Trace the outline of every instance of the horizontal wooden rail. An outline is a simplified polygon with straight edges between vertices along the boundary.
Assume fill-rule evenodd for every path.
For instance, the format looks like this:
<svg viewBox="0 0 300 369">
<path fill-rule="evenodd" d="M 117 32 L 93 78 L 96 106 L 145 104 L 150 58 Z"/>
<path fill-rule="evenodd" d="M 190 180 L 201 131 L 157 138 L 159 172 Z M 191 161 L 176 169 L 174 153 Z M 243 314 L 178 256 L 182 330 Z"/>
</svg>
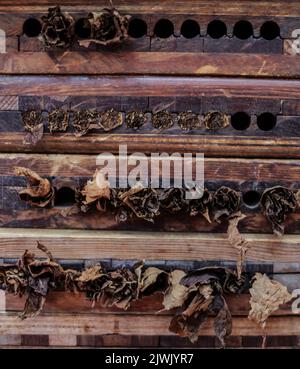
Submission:
<svg viewBox="0 0 300 369">
<path fill-rule="evenodd" d="M 35 250 L 38 256 L 42 256 L 41 252 L 36 249 L 36 241 L 43 243 L 51 250 L 56 259 L 96 259 L 113 258 L 117 259 L 176 260 L 236 260 L 236 252 L 228 242 L 225 234 L 190 233 L 162 233 L 140 232 L 117 231 L 57 230 L 41 229 L 37 230 L 31 229 L 10 229 L 0 228 L 0 258 L 19 258 L 26 249 Z M 292 235 L 286 235 L 280 238 L 270 235 L 244 234 L 245 238 L 250 242 L 252 246 L 247 255 L 247 261 L 282 263 L 300 263 L 300 236 Z"/>
<path fill-rule="evenodd" d="M 50 51 L 46 52 L 24 52 L 10 53 L 1 55 L 0 64 L 1 74 L 68 74 L 77 75 L 81 74 L 92 75 L 114 75 L 121 74 L 144 75 L 167 75 L 220 76 L 234 76 L 288 78 L 300 78 L 300 64 L 298 58 L 294 56 L 289 56 L 256 54 L 252 55 L 242 54 L 203 54 L 187 52 L 103 52 L 85 51 L 81 52 L 63 51 Z"/>
</svg>

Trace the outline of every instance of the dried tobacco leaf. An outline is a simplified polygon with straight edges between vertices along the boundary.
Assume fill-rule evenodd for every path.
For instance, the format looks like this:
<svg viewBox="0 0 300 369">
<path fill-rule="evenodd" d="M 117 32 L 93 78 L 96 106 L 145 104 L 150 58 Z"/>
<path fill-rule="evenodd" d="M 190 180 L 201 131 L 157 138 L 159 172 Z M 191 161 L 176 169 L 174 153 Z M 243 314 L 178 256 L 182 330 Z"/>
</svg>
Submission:
<svg viewBox="0 0 300 369">
<path fill-rule="evenodd" d="M 208 190 L 203 188 L 202 192 L 202 196 L 200 198 L 192 199 L 189 200 L 189 212 L 191 216 L 195 216 L 199 214 L 201 214 L 210 224 L 211 222 L 209 213 L 211 204 L 211 196 Z"/>
<path fill-rule="evenodd" d="M 99 200 L 102 199 L 110 199 L 110 185 L 109 181 L 107 181 L 104 174 L 98 169 L 97 169 L 93 175 L 93 179 L 88 181 L 81 193 L 84 197 L 84 200 L 82 201 L 84 205 L 88 205 L 96 201 L 98 201 L 99 206 L 100 205 Z"/>
<path fill-rule="evenodd" d="M 273 233 L 280 236 L 284 234 L 284 223 L 288 215 L 294 211 L 297 206 L 297 199 L 292 191 L 284 187 L 277 186 L 272 188 L 265 190 L 261 198 L 261 203 L 262 209 L 264 214 L 272 225 Z"/>
<path fill-rule="evenodd" d="M 164 294 L 163 305 L 165 310 L 170 310 L 174 308 L 179 307 L 183 305 L 188 296 L 188 288 L 180 284 L 181 279 L 187 274 L 184 271 L 180 270 L 174 270 L 169 274 L 168 279 L 169 288 L 166 290 Z"/>
<path fill-rule="evenodd" d="M 29 111 L 22 112 L 22 120 L 24 127 L 27 132 L 27 133 L 24 139 L 24 143 L 32 145 L 36 145 L 38 141 L 40 141 L 42 138 L 44 130 L 43 120 L 42 113 L 34 110 L 27 110 Z"/>
<path fill-rule="evenodd" d="M 48 116 L 49 129 L 51 133 L 54 132 L 64 132 L 67 130 L 69 122 L 69 116 L 68 112 L 63 110 L 63 109 L 56 108 L 51 111 Z"/>
<path fill-rule="evenodd" d="M 173 114 L 167 111 L 160 111 L 152 115 L 152 124 L 154 128 L 159 129 L 166 129 L 170 128 L 174 125 L 175 121 L 174 116 Z"/>
<path fill-rule="evenodd" d="M 286 303 L 292 299 L 292 295 L 288 292 L 287 288 L 277 281 L 271 280 L 264 274 L 256 273 L 254 278 L 254 282 L 251 289 L 249 291 L 251 295 L 250 301 L 251 309 L 249 313 L 249 319 L 253 320 L 258 323 L 264 328 L 267 320 L 270 315 L 279 308 L 282 304 Z"/>
<path fill-rule="evenodd" d="M 208 112 L 204 117 L 204 122 L 206 129 L 211 130 L 216 130 L 224 128 L 228 126 L 229 124 L 229 117 L 225 114 L 218 112 Z"/>
<path fill-rule="evenodd" d="M 120 43 L 125 40 L 128 36 L 128 32 L 129 22 L 130 16 L 127 15 L 123 16 L 114 8 L 106 8 L 99 12 L 91 12 L 88 16 L 84 21 L 84 28 L 89 31 L 90 35 L 89 39 L 85 40 L 79 40 L 79 44 L 82 46 L 87 47 L 92 43 L 101 44 L 99 45 L 107 46 Z"/>
<path fill-rule="evenodd" d="M 232 317 L 230 311 L 226 302 L 223 296 L 219 295 L 217 296 L 216 296 L 211 307 L 211 311 L 216 314 L 216 316 L 214 320 L 214 325 L 215 333 L 220 342 L 222 347 L 225 347 L 225 338 L 231 335 L 232 331 Z"/>
<path fill-rule="evenodd" d="M 142 218 L 150 222 L 153 222 L 155 217 L 159 215 L 159 211 L 160 203 L 159 205 L 158 195 L 155 189 L 149 188 L 144 188 L 142 183 L 138 182 L 137 184 L 127 191 L 121 194 L 119 197 L 120 200 L 129 207 L 138 218 Z"/>
<path fill-rule="evenodd" d="M 106 111 L 99 114 L 99 121 L 98 123 L 101 128 L 105 131 L 110 131 L 122 125 L 123 123 L 123 115 L 122 113 L 117 111 L 112 108 Z"/>
<path fill-rule="evenodd" d="M 48 179 L 43 178 L 33 171 L 27 168 L 21 167 L 15 167 L 14 170 L 15 174 L 19 176 L 25 176 L 28 182 L 26 189 L 21 191 L 19 194 L 21 200 L 26 202 L 30 205 L 41 207 L 45 207 L 50 203 L 54 196 L 54 189 L 51 185 Z"/>
<path fill-rule="evenodd" d="M 138 111 L 134 111 L 126 113 L 125 120 L 127 128 L 131 128 L 135 130 L 137 130 L 144 125 L 147 121 L 147 116 L 144 112 Z"/>
<path fill-rule="evenodd" d="M 179 127 L 183 130 L 191 130 L 200 128 L 201 124 L 201 122 L 199 116 L 191 112 L 182 112 L 178 114 L 177 120 Z"/>
<path fill-rule="evenodd" d="M 80 137 L 86 134 L 90 128 L 91 124 L 98 124 L 99 120 L 99 114 L 97 111 L 93 110 L 84 109 L 79 111 L 75 111 L 73 114 L 73 126 L 75 130 L 75 135 L 76 137 Z"/>
<path fill-rule="evenodd" d="M 181 310 L 171 321 L 169 329 L 173 332 L 185 337 L 188 337 L 192 342 L 196 342 L 200 334 L 202 326 L 210 313 L 215 316 L 214 324 L 216 334 L 223 347 L 225 344 L 225 339 L 231 332 L 232 325 L 230 313 L 225 300 L 222 294 L 229 293 L 237 293 L 241 292 L 245 284 L 244 278 L 239 279 L 235 273 L 228 269 L 220 267 L 207 267 L 188 273 L 181 279 L 180 284 L 187 288 L 188 296 L 185 300 Z"/>
<path fill-rule="evenodd" d="M 46 47 L 51 47 L 68 48 L 71 44 L 73 39 L 74 31 L 74 20 L 71 15 L 65 12 L 61 12 L 61 10 L 59 6 L 56 7 L 50 8 L 49 7 L 47 16 L 43 16 L 42 19 L 43 24 L 42 27 L 41 36 L 39 37 Z"/>
<path fill-rule="evenodd" d="M 47 259 L 40 261 L 41 260 L 36 260 L 34 255 L 26 250 L 19 263 L 19 268 L 25 275 L 27 282 L 26 290 L 27 298 L 23 312 L 19 314 L 20 319 L 24 319 L 28 317 L 35 317 L 40 313 L 46 300 L 46 297 L 50 288 L 55 288 L 56 284 L 56 280 L 64 275 L 64 270 L 59 264 L 55 262 L 51 254 L 46 247 L 38 242 L 38 248 L 47 254 Z"/>
<path fill-rule="evenodd" d="M 212 202 L 212 206 L 214 217 L 214 221 L 220 222 L 222 217 L 228 217 L 230 216 L 239 210 L 241 199 L 240 193 L 236 191 L 225 186 L 221 186 L 213 195 Z"/>
<path fill-rule="evenodd" d="M 237 228 L 239 221 L 245 218 L 246 216 L 239 211 L 239 212 L 236 213 L 230 216 L 228 220 L 229 224 L 228 223 L 227 235 L 229 243 L 238 251 L 237 266 L 237 272 L 238 278 L 240 278 L 242 274 L 242 267 L 245 260 L 247 251 L 250 249 L 250 243 L 247 241 L 245 239 L 239 232 L 238 228 Z"/>
<path fill-rule="evenodd" d="M 182 210 L 186 210 L 188 206 L 188 202 L 186 199 L 184 190 L 180 188 L 170 188 L 168 189 L 164 189 L 158 190 L 158 193 L 160 205 L 162 209 L 166 209 L 167 210 L 171 213 L 176 213 Z"/>
<path fill-rule="evenodd" d="M 154 267 L 148 267 L 142 272 L 139 289 L 140 292 L 146 294 L 146 293 L 151 294 L 155 291 L 157 291 L 161 289 L 161 284 L 165 285 L 165 280 L 167 276 L 166 272 L 158 268 Z"/>
</svg>

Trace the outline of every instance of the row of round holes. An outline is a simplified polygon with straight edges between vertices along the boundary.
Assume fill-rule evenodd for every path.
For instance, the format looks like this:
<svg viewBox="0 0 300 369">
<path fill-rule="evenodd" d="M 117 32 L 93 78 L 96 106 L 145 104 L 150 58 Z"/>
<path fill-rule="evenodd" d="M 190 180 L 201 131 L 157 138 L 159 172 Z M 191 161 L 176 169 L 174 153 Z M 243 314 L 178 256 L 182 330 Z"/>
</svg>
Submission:
<svg viewBox="0 0 300 369">
<path fill-rule="evenodd" d="M 74 205 L 75 201 L 75 191 L 72 189 L 68 187 L 63 187 L 57 190 L 56 189 L 56 194 L 54 204 L 56 206 L 61 206 L 61 207 Z M 246 192 L 245 192 L 242 197 L 244 203 L 247 207 L 251 208 L 255 208 L 259 205 L 261 197 L 261 194 L 257 191 L 251 190 Z"/>
<path fill-rule="evenodd" d="M 154 28 L 154 35 L 160 38 L 168 38 L 174 34 L 174 25 L 169 19 L 161 19 L 156 24 Z M 234 25 L 233 31 L 233 35 L 240 39 L 246 39 L 253 36 L 253 26 L 249 21 L 241 20 Z M 227 26 L 222 20 L 213 20 L 208 24 L 207 33 L 211 38 L 218 39 L 226 35 L 227 35 Z M 260 36 L 265 39 L 270 40 L 274 39 L 280 36 L 280 28 L 276 22 L 272 21 L 267 21 L 260 27 Z M 134 38 L 139 38 L 145 36 L 147 33 L 147 25 L 143 19 L 135 18 L 129 22 L 129 35 Z M 188 19 L 183 22 L 180 32 L 182 36 L 188 39 L 193 38 L 200 35 L 200 25 L 194 20 Z M 28 18 L 23 25 L 23 33 L 29 37 L 36 37 L 41 33 L 42 27 L 41 22 L 35 18 Z M 80 38 L 88 38 L 89 36 L 83 26 L 83 18 L 76 20 L 75 27 L 75 34 Z"/>
</svg>

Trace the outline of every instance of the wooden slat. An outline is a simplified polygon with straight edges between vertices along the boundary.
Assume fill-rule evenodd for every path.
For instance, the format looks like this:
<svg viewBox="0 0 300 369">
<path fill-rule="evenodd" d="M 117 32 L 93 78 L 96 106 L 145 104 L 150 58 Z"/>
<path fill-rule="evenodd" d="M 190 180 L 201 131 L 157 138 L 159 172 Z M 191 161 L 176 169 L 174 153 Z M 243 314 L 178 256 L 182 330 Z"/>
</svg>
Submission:
<svg viewBox="0 0 300 369">
<path fill-rule="evenodd" d="M 191 136 L 184 134 L 180 136 L 163 134 L 153 135 L 140 134 L 136 135 L 130 134 L 89 134 L 80 138 L 76 137 L 72 134 L 54 135 L 44 134 L 43 138 L 34 146 L 23 143 L 25 133 L 20 133 L 2 132 L 0 135 L 0 150 L 2 153 L 17 152 L 40 153 L 71 153 L 78 154 L 83 153 L 97 154 L 104 151 L 116 153 L 120 143 L 128 145 L 128 153 L 141 152 L 149 153 L 155 149 L 158 152 L 198 152 L 200 149 L 206 156 L 215 157 L 232 157 L 237 156 L 247 158 L 247 157 L 282 158 L 287 158 L 296 159 L 300 158 L 300 139 L 296 138 L 263 137 L 221 136 L 214 135 L 210 136 L 206 136 L 197 135 Z M 155 143 L 153 147 L 153 139 L 155 139 Z"/>
<path fill-rule="evenodd" d="M 164 12 L 176 14 L 188 13 L 195 14 L 213 14 L 218 16 L 235 14 L 240 16 L 245 15 L 250 15 L 265 16 L 267 11 L 268 16 L 289 16 L 299 14 L 300 10 L 299 2 L 295 1 L 270 1 L 251 1 L 247 0 L 233 1 L 226 1 L 226 6 L 224 6 L 218 1 L 201 0 L 196 2 L 191 0 L 187 1 L 150 1 L 144 0 L 137 2 L 130 2 L 123 0 L 118 0 L 113 3 L 119 10 L 130 14 L 134 12 L 143 13 L 148 13 L 154 10 L 158 13 Z M 22 0 L 14 1 L 13 6 L 9 0 L 2 0 L 0 4 L 0 11 L 5 12 L 16 12 L 31 11 L 46 10 L 48 6 L 54 6 L 58 3 L 53 0 L 30 1 Z M 84 2 L 81 0 L 61 0 L 60 5 L 64 6 L 66 10 L 83 9 L 90 10 L 96 7 L 106 7 L 108 2 L 104 1 L 88 0 Z"/>
<path fill-rule="evenodd" d="M 116 231 L 108 232 L 104 231 L 56 230 L 44 229 L 40 230 L 26 229 L 6 229 L 0 228 L 0 256 L 8 258 L 19 258 L 26 249 L 35 249 L 36 241 L 46 244 L 56 258 L 63 259 L 93 259 L 104 258 L 157 260 L 158 256 L 161 260 L 221 260 L 236 260 L 236 252 L 228 243 L 226 235 L 221 234 L 173 233 L 128 232 L 124 231 L 120 232 Z M 277 263 L 294 263 L 300 260 L 299 236 L 288 235 L 280 238 L 270 235 L 243 234 L 252 245 L 247 255 L 247 261 L 265 261 Z M 42 253 L 36 250 L 37 254 L 42 257 Z M 288 268 L 286 264 L 285 271 Z"/>
<path fill-rule="evenodd" d="M 209 97 L 222 96 L 229 99 L 238 98 L 242 99 L 247 98 L 268 99 L 300 99 L 300 81 L 294 80 L 255 79 L 206 77 L 146 76 L 144 77 L 134 76 L 31 76 L 0 76 L 0 92 L 1 96 L 27 95 L 32 96 L 82 96 L 84 90 L 84 96 L 172 96 L 205 96 Z"/>
<path fill-rule="evenodd" d="M 151 75 L 169 74 L 173 75 L 216 76 L 236 76 L 259 77 L 296 78 L 300 76 L 300 65 L 297 58 L 293 56 L 267 55 L 261 54 L 217 54 L 204 54 L 184 52 L 126 52 L 122 53 L 114 52 L 108 52 L 102 53 L 94 52 L 51 51 L 47 53 L 39 52 L 21 52 L 10 54 L 3 54 L 0 61 L 1 72 L 5 74 L 65 74 L 110 75 L 123 74 L 142 75 L 146 74 Z"/>
<path fill-rule="evenodd" d="M 130 335 L 171 335 L 168 329 L 170 322 L 170 317 L 162 315 L 137 315 L 133 317 L 126 315 L 118 315 L 108 314 L 104 316 L 100 316 L 78 315 L 74 314 L 70 315 L 45 315 L 32 319 L 20 320 L 13 314 L 0 314 L 0 334 L 18 334 L 35 335 L 40 334 L 44 335 L 56 333 L 58 335 L 63 335 L 67 334 L 74 335 L 88 334 L 92 335 L 95 334 L 99 335 L 108 333 Z M 272 336 L 281 335 L 300 335 L 300 317 L 270 317 L 264 330 L 258 325 L 247 318 L 241 317 L 234 318 L 232 335 L 245 336 L 268 335 Z M 209 319 L 201 328 L 200 335 L 208 336 L 215 335 L 213 327 L 213 319 Z"/>
</svg>

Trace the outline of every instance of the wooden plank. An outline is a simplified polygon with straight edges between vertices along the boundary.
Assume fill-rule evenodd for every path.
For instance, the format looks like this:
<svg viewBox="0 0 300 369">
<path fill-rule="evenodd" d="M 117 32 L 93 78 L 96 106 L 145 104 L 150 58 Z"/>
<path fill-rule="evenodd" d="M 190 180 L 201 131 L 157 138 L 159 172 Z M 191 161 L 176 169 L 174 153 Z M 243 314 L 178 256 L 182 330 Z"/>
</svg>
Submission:
<svg viewBox="0 0 300 369">
<path fill-rule="evenodd" d="M 158 256 L 164 260 L 219 260 L 221 255 L 223 260 L 236 260 L 236 252 L 228 243 L 226 235 L 222 234 L 210 234 L 180 233 L 172 232 L 160 234 L 159 233 L 118 231 L 106 232 L 107 231 L 54 230 L 44 229 L 40 230 L 26 229 L 10 229 L 0 228 L 0 255 L 9 258 L 19 258 L 26 249 L 34 249 L 37 240 L 47 245 L 55 257 L 61 259 L 98 259 L 99 255 L 103 258 L 129 259 L 133 257 L 137 259 L 156 260 Z M 247 255 L 247 261 L 264 261 L 278 263 L 295 263 L 300 260 L 299 236 L 286 235 L 280 238 L 268 235 L 243 234 L 252 246 Z M 280 269 L 278 264 L 276 272 L 291 270 L 287 264 L 284 269 Z M 35 250 L 39 256 L 43 256 L 39 251 Z"/>
<path fill-rule="evenodd" d="M 135 76 L 39 76 L 0 76 L 0 95 L 5 96 L 24 95 L 37 97 L 54 95 L 59 96 L 82 96 L 83 92 L 85 97 L 92 96 L 160 96 L 189 96 L 202 97 L 200 96 L 213 97 L 219 96 L 229 99 L 243 99 L 247 98 L 252 99 L 279 100 L 283 99 L 290 100 L 300 99 L 300 81 L 296 80 L 266 79 L 221 78 L 215 77 L 210 78 L 206 77 L 146 76 L 141 77 Z"/>
<path fill-rule="evenodd" d="M 132 3 L 122 0 L 116 0 L 113 5 L 120 10 L 130 14 L 134 12 L 143 13 L 151 13 L 154 8 L 157 13 L 167 12 L 166 13 L 180 14 L 184 13 L 191 14 L 211 14 L 221 16 L 235 14 L 239 16 L 251 15 L 256 16 L 265 16 L 268 9 L 268 16 L 292 16 L 299 13 L 300 9 L 298 1 L 273 1 L 269 0 L 261 1 L 251 1 L 247 0 L 233 1 L 226 1 L 226 6 L 222 6 L 219 1 L 213 0 L 214 1 L 202 0 L 196 3 L 192 0 L 186 1 L 151 1 L 143 0 L 136 3 Z M 54 6 L 58 4 L 53 0 L 42 0 L 38 2 L 33 1 L 19 0 L 12 5 L 8 0 L 1 0 L 0 12 L 14 12 L 33 11 L 44 11 L 49 6 Z M 108 3 L 104 1 L 88 0 L 84 2 L 81 0 L 61 0 L 60 4 L 68 11 L 76 9 L 84 9 L 88 10 L 95 9 L 95 6 L 100 7 L 106 7 Z"/>
<path fill-rule="evenodd" d="M 171 335 L 168 329 L 170 322 L 170 317 L 162 315 L 137 315 L 132 318 L 132 322 L 128 315 L 119 315 L 107 314 L 103 316 L 78 315 L 74 314 L 68 315 L 48 315 L 40 316 L 34 319 L 18 320 L 14 314 L 0 314 L 0 334 L 18 334 L 35 335 L 42 334 L 42 335 L 53 334 L 53 330 L 59 335 L 63 335 L 67 334 L 74 335 L 80 335 L 84 334 L 89 335 L 115 334 L 134 335 Z M 270 336 L 287 335 L 291 336 L 296 335 L 300 335 L 300 317 L 295 316 L 293 317 L 273 317 L 269 318 L 266 328 L 263 329 L 255 323 L 244 317 L 237 317 L 233 319 L 233 336 L 248 336 L 265 335 Z M 213 319 L 208 319 L 201 328 L 200 335 L 210 336 L 215 335 L 213 327 Z"/>
<path fill-rule="evenodd" d="M 300 174 L 300 164 L 299 160 L 277 160 L 261 159 L 221 158 L 205 158 L 205 181 L 222 181 L 243 182 L 248 181 L 267 182 L 282 181 L 286 183 L 298 183 Z M 71 155 L 23 154 L 12 153 L 10 154 L 0 154 L 0 174 L 3 176 L 14 176 L 14 166 L 21 166 L 28 167 L 37 172 L 42 176 L 86 177 L 85 176 L 91 177 L 95 171 L 97 155 Z M 136 166 L 134 165 L 128 165 L 128 172 Z M 118 157 L 116 156 L 117 169 L 119 165 Z M 195 158 L 187 161 L 195 163 Z M 132 155 L 132 159 L 136 158 Z"/>
<path fill-rule="evenodd" d="M 123 74 L 142 75 L 146 74 L 151 75 L 169 74 L 173 75 L 216 76 L 237 76 L 260 77 L 293 78 L 300 78 L 300 66 L 296 57 L 284 55 L 246 54 L 219 54 L 217 58 L 214 54 L 204 54 L 199 57 L 199 53 L 185 52 L 127 52 L 121 53 L 108 51 L 104 53 L 95 52 L 49 51 L 48 53 L 38 52 L 22 52 L 11 54 L 3 54 L 0 61 L 0 68 L 3 74 L 63 74 L 112 75 Z M 178 65 L 182 66 L 179 73 Z"/>
</svg>

